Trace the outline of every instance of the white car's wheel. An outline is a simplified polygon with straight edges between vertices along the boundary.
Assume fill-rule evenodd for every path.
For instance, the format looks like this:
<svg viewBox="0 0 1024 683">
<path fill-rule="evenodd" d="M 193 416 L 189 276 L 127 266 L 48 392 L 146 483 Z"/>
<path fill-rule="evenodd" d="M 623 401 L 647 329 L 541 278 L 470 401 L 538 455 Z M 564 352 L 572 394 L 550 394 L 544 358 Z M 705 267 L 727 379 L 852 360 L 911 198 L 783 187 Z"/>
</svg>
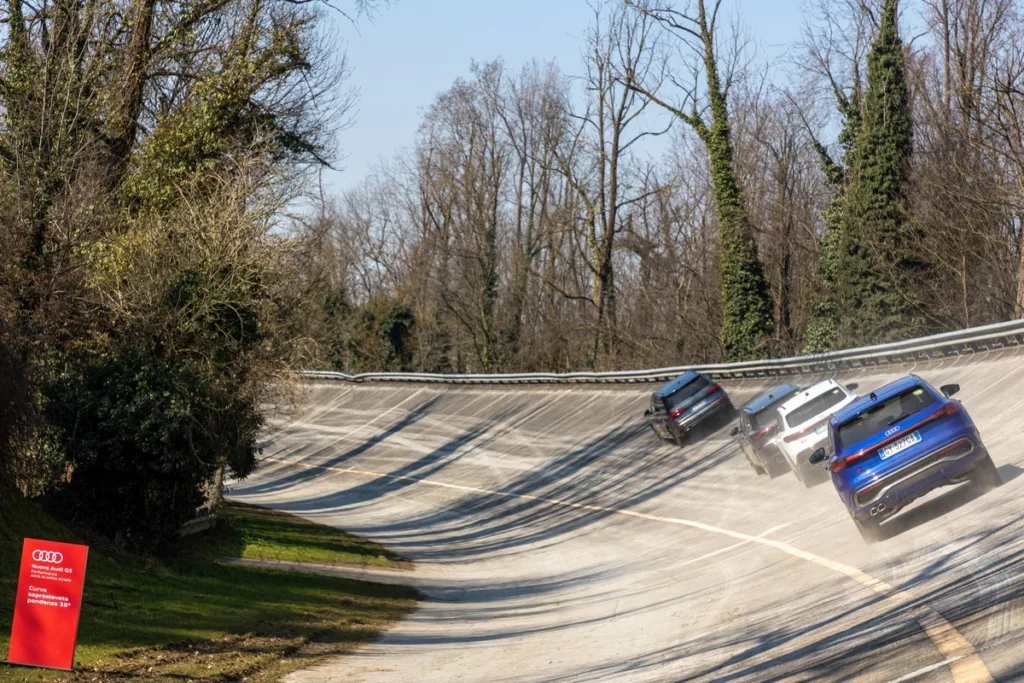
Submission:
<svg viewBox="0 0 1024 683">
<path fill-rule="evenodd" d="M 802 467 L 797 466 L 793 468 L 798 479 L 804 486 L 804 487 L 809 489 L 813 487 L 814 483 L 809 472 L 808 472 Z"/>
</svg>

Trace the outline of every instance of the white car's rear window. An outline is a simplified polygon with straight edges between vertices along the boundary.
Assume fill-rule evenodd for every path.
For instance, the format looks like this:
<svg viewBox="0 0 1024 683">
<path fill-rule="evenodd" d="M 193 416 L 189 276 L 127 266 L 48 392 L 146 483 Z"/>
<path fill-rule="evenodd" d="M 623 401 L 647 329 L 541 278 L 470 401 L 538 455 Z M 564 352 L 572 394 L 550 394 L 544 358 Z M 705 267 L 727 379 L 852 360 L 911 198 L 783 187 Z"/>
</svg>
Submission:
<svg viewBox="0 0 1024 683">
<path fill-rule="evenodd" d="M 841 387 L 834 387 L 829 391 L 814 398 L 790 412 L 786 417 L 787 424 L 791 427 L 799 425 L 824 412 L 843 401 L 848 396 Z"/>
</svg>

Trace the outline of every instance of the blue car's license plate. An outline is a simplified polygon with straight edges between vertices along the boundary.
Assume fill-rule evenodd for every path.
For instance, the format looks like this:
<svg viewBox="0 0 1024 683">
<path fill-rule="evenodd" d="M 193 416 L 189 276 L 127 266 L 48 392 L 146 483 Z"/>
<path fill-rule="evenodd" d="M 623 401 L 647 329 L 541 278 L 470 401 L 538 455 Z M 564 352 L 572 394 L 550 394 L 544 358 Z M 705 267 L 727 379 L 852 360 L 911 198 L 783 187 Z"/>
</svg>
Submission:
<svg viewBox="0 0 1024 683">
<path fill-rule="evenodd" d="M 922 441 L 920 434 L 916 431 L 880 449 L 879 452 L 880 458 L 884 460 Z"/>
</svg>

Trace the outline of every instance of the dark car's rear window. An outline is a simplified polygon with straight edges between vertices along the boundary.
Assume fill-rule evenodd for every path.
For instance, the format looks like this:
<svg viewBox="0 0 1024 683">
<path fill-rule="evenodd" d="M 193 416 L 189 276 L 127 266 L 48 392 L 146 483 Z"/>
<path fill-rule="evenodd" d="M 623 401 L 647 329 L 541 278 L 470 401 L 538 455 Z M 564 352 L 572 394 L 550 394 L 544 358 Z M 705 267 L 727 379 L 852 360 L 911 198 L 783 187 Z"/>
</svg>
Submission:
<svg viewBox="0 0 1024 683">
<path fill-rule="evenodd" d="M 756 413 L 750 415 L 751 426 L 755 429 L 759 430 L 769 426 L 778 421 L 778 416 L 777 409 L 780 406 L 795 394 L 796 389 L 780 397 Z"/>
<path fill-rule="evenodd" d="M 667 411 L 671 412 L 702 390 L 708 387 L 710 383 L 706 377 L 699 375 L 691 381 L 664 399 Z"/>
<path fill-rule="evenodd" d="M 934 403 L 935 399 L 931 392 L 920 386 L 916 386 L 870 407 L 838 427 L 838 438 L 840 446 L 845 447 L 859 442 L 886 429 L 897 422 L 922 410 Z"/>
</svg>

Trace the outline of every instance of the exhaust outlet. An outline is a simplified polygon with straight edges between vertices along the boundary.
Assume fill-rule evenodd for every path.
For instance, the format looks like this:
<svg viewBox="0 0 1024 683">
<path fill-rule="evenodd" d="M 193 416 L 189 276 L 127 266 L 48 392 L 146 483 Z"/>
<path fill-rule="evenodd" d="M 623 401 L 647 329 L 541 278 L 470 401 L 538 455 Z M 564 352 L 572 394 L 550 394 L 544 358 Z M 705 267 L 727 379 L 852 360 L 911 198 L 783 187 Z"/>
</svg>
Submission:
<svg viewBox="0 0 1024 683">
<path fill-rule="evenodd" d="M 885 503 L 882 503 L 877 506 L 878 512 L 879 514 L 884 512 L 888 509 Z"/>
<path fill-rule="evenodd" d="M 877 515 L 879 511 L 878 506 L 875 506 L 870 509 L 869 514 L 873 517 Z"/>
</svg>

